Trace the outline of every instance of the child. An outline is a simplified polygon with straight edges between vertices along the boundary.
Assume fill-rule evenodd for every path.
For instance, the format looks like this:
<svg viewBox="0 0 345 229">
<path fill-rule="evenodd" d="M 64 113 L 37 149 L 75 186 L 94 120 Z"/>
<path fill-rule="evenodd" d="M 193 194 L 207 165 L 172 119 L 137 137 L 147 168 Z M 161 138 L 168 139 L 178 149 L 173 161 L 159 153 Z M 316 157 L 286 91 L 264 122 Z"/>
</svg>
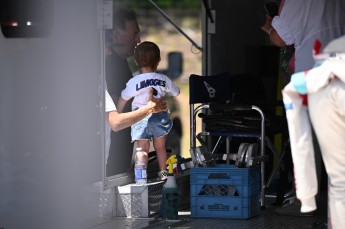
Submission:
<svg viewBox="0 0 345 229">
<path fill-rule="evenodd" d="M 141 74 L 137 75 L 128 81 L 125 88 L 122 92 L 117 105 L 117 111 L 121 113 L 127 101 L 134 97 L 132 104 L 132 110 L 135 110 L 147 105 L 149 95 L 149 91 L 153 89 L 153 95 L 158 98 L 169 94 L 172 96 L 177 96 L 181 90 L 166 76 L 155 72 L 160 61 L 160 49 L 154 42 L 143 42 L 136 47 L 134 55 L 136 63 L 140 69 Z M 153 146 L 157 154 L 158 165 L 160 170 L 157 177 L 161 180 L 165 180 L 167 177 L 166 162 L 167 158 L 167 154 L 165 146 L 166 136 L 172 128 L 172 122 L 169 118 L 168 112 L 161 112 L 149 115 L 145 118 L 137 123 L 131 126 L 131 133 L 132 141 L 137 141 L 137 146 L 142 148 L 144 152 L 148 152 L 150 145 L 149 140 L 153 139 Z"/>
</svg>

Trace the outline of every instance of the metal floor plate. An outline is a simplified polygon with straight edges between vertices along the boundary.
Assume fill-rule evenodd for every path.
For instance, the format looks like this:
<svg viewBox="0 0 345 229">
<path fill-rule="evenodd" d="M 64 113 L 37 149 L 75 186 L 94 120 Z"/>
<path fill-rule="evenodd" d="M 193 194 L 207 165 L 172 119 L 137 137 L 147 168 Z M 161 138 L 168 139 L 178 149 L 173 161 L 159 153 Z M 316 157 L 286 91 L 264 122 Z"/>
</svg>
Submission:
<svg viewBox="0 0 345 229">
<path fill-rule="evenodd" d="M 106 223 L 93 227 L 96 229 L 115 229 L 119 228 L 138 229 L 162 229 L 166 228 L 173 229 L 171 228 L 182 229 L 225 229 L 229 228 L 240 229 L 265 229 L 269 228 L 280 229 L 301 229 L 305 228 L 326 229 L 327 213 L 327 207 L 321 207 L 323 206 L 327 206 L 327 199 L 320 202 L 325 204 L 319 204 L 319 208 L 316 215 L 312 217 L 297 217 L 276 215 L 273 210 L 278 207 L 273 207 L 269 204 L 273 202 L 273 198 L 266 198 L 266 209 L 260 211 L 259 215 L 250 219 L 243 220 L 237 219 L 221 219 L 191 218 L 188 210 L 179 212 L 179 220 L 175 221 L 171 220 L 163 220 L 158 218 L 144 219 L 133 219 L 121 218 L 111 219 Z"/>
</svg>

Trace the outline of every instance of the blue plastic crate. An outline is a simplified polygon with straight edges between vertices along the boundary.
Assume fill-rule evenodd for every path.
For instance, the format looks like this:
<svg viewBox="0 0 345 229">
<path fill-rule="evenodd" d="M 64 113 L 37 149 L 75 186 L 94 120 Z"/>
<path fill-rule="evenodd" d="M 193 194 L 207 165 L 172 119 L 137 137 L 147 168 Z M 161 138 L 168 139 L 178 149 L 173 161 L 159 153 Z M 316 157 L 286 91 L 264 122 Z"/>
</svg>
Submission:
<svg viewBox="0 0 345 229">
<path fill-rule="evenodd" d="M 191 168 L 191 217 L 209 218 L 239 218 L 243 219 L 250 218 L 258 214 L 260 209 L 259 198 L 261 183 L 260 166 L 256 166 L 252 168 L 240 168 L 230 165 L 217 165 L 216 167 L 206 168 Z"/>
</svg>

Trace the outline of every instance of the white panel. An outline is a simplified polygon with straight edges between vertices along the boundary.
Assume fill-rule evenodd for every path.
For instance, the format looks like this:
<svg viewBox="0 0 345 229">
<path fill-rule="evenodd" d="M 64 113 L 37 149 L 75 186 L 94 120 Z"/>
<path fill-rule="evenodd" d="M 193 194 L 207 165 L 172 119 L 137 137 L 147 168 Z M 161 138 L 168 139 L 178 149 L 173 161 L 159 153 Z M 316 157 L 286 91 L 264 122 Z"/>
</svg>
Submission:
<svg viewBox="0 0 345 229">
<path fill-rule="evenodd" d="M 78 228 L 71 226 L 79 223 L 82 217 L 82 194 L 85 186 L 101 179 L 101 145 L 102 113 L 100 104 L 102 94 L 100 71 L 101 73 L 99 32 L 97 28 L 97 18 L 96 1 L 91 0 L 75 1 L 54 1 L 54 24 L 51 36 L 44 38 L 23 38 L 9 39 L 0 34 L 0 192 L 0 228 Z"/>
</svg>

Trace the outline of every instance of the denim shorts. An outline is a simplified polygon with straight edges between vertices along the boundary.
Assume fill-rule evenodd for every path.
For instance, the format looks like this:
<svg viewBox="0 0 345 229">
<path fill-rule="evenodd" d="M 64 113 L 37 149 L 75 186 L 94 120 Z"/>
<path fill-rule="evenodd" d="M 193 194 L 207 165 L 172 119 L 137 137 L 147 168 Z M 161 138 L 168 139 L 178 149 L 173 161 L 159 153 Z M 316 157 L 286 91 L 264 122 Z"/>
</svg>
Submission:
<svg viewBox="0 0 345 229">
<path fill-rule="evenodd" d="M 168 113 L 169 112 L 159 112 L 161 113 L 157 113 L 149 115 L 142 120 L 138 122 L 131 126 L 131 133 L 132 141 L 139 140 L 150 140 L 153 138 L 158 138 L 168 134 L 171 129 L 173 125 L 173 123 L 170 119 Z"/>
</svg>

